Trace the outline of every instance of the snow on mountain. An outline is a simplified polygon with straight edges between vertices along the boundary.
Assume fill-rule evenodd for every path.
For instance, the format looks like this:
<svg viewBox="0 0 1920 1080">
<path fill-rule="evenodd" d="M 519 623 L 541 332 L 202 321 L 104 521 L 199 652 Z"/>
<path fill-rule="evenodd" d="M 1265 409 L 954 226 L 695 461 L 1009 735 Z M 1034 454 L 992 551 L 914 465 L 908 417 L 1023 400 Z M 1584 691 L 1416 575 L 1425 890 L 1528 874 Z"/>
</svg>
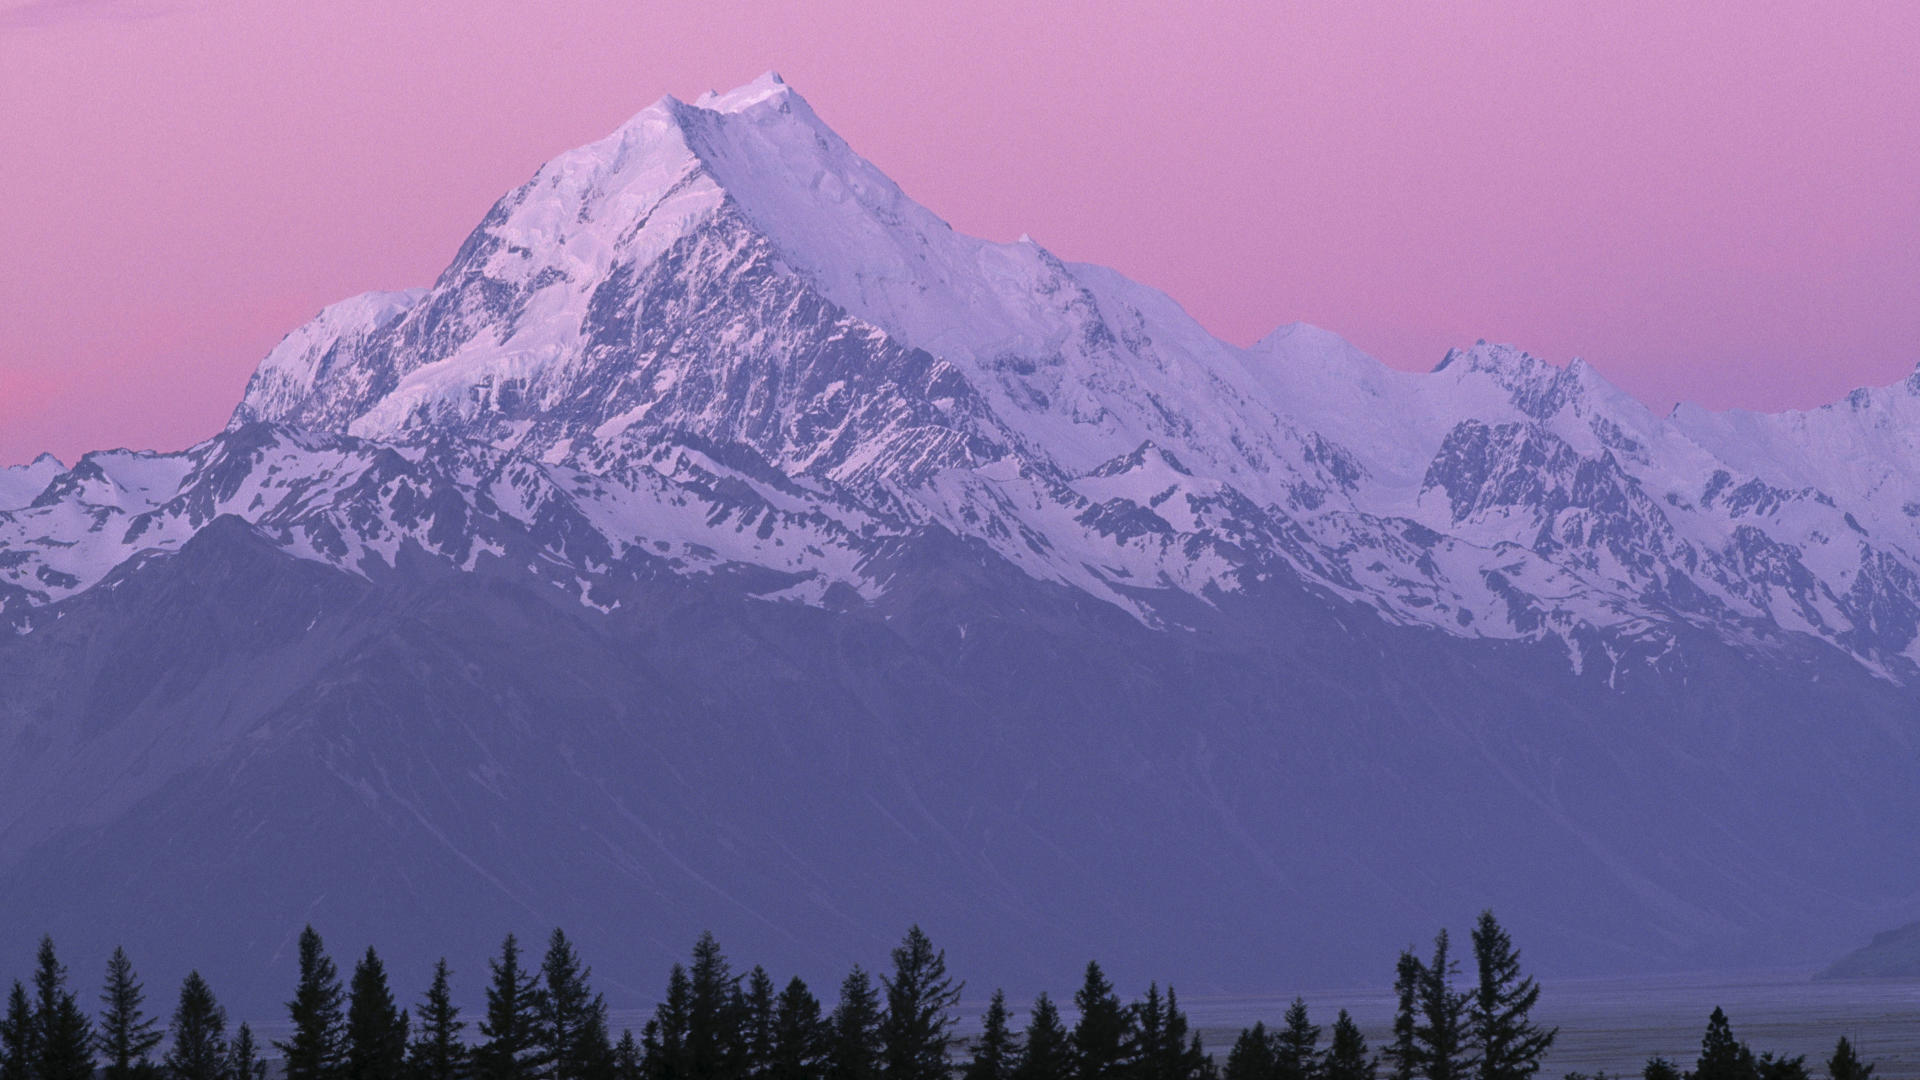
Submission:
<svg viewBox="0 0 1920 1080">
<path fill-rule="evenodd" d="M 1912 466 L 1920 382 L 1860 393 L 1831 408 L 1775 417 L 1688 409 L 1658 418 L 1578 359 L 1560 369 L 1505 345 L 1454 350 L 1429 374 L 1392 371 L 1323 329 L 1290 325 L 1245 351 L 1213 339 L 1169 298 L 1103 268 L 1065 262 L 1031 241 L 999 244 L 960 235 L 849 148 L 790 87 L 771 74 L 729 93 L 655 103 L 605 139 L 557 157 L 494 207 L 432 288 L 344 300 L 289 336 L 261 364 L 224 440 L 264 422 L 298 445 L 307 429 L 387 447 L 414 468 L 487 459 L 441 478 L 449 495 L 529 525 L 541 503 L 493 499 L 476 478 L 514 470 L 594 533 L 591 558 L 545 550 L 585 582 L 609 563 L 690 544 L 716 553 L 698 566 L 752 566 L 809 581 L 787 595 L 816 603 L 836 584 L 870 598 L 887 587 L 867 570 L 875 544 L 933 527 L 984 544 L 1033 577 L 1083 590 L 1155 625 L 1172 618 L 1174 592 L 1205 600 L 1282 572 L 1397 621 L 1470 637 L 1561 640 L 1578 668 L 1608 635 L 1658 643 L 1691 626 L 1761 649 L 1782 633 L 1812 635 L 1903 681 L 1920 655 L 1920 477 Z M 29 508 L 0 513 L 16 612 L 87 587 L 140 546 L 175 546 L 212 506 L 279 528 L 290 546 L 344 566 L 393 560 L 404 535 L 382 498 L 337 482 L 338 459 L 281 460 L 217 498 L 187 489 L 200 447 L 127 487 L 92 455 Z M 730 519 L 727 490 L 764 503 L 751 542 L 703 543 Z M 320 493 L 364 502 L 350 543 L 322 540 Z M 299 512 L 267 493 L 301 489 Z"/>
<path fill-rule="evenodd" d="M 1913 682 L 1920 673 L 1920 377 L 1802 414 L 1652 413 L 1579 360 L 1559 367 L 1502 344 L 1453 350 L 1429 373 L 1393 371 L 1326 330 L 1293 324 L 1246 350 L 1213 339 L 1164 294 L 1040 248 L 960 236 L 850 149 L 773 76 L 732 92 L 652 105 L 604 140 L 559 156 L 498 202 L 429 288 L 349 298 L 289 335 L 263 361 L 227 429 L 180 453 L 103 452 L 0 472 L 0 898 L 22 950 L 42 931 L 103 951 L 127 937 L 172 964 L 224 963 L 256 1002 L 281 1000 L 286 926 L 316 920 L 425 969 L 428 946 L 477 957 L 525 920 L 594 932 L 628 998 L 649 994 L 668 955 L 705 927 L 774 961 L 841 970 L 915 920 L 1034 989 L 1121 941 L 1129 979 L 1188 970 L 1225 988 L 1271 990 L 1272 957 L 1352 980 L 1443 919 L 1494 904 L 1565 970 L 1798 961 L 1915 914 Z M 224 905 L 185 930 L 151 914 L 205 905 Z"/>
<path fill-rule="evenodd" d="M 42 454 L 33 461 L 24 465 L 0 468 L 0 510 L 11 509 L 27 505 L 42 492 L 54 477 L 65 471 L 65 466 L 51 454 Z"/>
</svg>

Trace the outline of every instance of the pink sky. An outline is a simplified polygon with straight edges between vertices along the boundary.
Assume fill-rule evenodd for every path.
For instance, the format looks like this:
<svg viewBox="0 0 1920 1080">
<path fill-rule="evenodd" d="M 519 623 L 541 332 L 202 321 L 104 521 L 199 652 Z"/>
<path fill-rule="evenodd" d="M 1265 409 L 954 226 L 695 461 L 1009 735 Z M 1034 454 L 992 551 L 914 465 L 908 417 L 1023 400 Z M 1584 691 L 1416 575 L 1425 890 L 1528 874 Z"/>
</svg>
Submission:
<svg viewBox="0 0 1920 1080">
<path fill-rule="evenodd" d="M 1450 344 L 1508 340 L 1558 363 L 1578 354 L 1660 410 L 1681 397 L 1714 406 L 1803 407 L 1906 375 L 1920 351 L 1920 5 L 1247 3 L 758 2 L 130 0 L 0 0 L 0 464 L 109 446 L 179 448 L 219 428 L 260 355 L 324 304 L 364 290 L 428 284 L 493 200 L 557 152 L 600 136 L 665 92 L 688 98 L 777 68 L 853 145 L 960 230 L 1002 240 L 1026 232 L 1065 257 L 1104 263 L 1167 291 L 1219 336 L 1244 343 L 1297 318 L 1332 328 L 1395 366 L 1428 369 Z"/>
</svg>

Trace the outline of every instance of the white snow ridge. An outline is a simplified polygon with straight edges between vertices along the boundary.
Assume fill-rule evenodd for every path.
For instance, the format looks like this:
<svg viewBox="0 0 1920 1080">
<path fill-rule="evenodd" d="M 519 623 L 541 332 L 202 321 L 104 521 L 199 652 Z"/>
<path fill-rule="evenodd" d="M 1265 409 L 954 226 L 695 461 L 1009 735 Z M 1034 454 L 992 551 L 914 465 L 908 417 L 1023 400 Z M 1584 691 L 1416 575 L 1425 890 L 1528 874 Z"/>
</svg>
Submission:
<svg viewBox="0 0 1920 1080">
<path fill-rule="evenodd" d="M 1327 331 L 1294 324 L 1243 350 L 1213 338 L 1168 297 L 1101 267 L 1065 262 L 1029 240 L 1001 245 L 958 234 L 850 148 L 774 74 L 726 93 L 654 103 L 605 139 L 557 157 L 494 207 L 431 289 L 363 295 L 328 308 L 263 360 L 226 432 L 180 455 L 90 455 L 69 470 L 48 458 L 0 475 L 0 614 L 18 629 L 135 556 L 174 549 L 216 515 L 238 514 L 297 554 L 367 574 L 411 547 L 466 568 L 505 557 L 539 570 L 591 605 L 593 579 L 624 559 L 669 557 L 677 574 L 774 570 L 785 583 L 771 598 L 807 604 L 887 593 L 881 553 L 891 541 L 939 529 L 991 551 L 1031 577 L 1083 591 L 1156 627 L 1283 579 L 1398 622 L 1463 637 L 1559 641 L 1573 666 L 1657 663 L 1680 634 L 1701 631 L 1752 650 L 1797 638 L 1841 650 L 1886 679 L 1912 681 L 1920 641 L 1920 376 L 1804 414 L 1651 413 L 1579 360 L 1560 369 L 1503 345 L 1456 350 L 1426 375 L 1392 371 Z"/>
</svg>

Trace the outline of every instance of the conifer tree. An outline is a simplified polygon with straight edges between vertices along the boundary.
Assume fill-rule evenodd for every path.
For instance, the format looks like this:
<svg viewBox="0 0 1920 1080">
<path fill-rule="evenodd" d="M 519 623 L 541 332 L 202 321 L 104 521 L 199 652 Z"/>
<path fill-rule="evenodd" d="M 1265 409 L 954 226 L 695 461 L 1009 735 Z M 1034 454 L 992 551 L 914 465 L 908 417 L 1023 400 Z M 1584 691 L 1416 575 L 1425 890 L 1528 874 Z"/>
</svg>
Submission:
<svg viewBox="0 0 1920 1080">
<path fill-rule="evenodd" d="M 1166 1044 L 1169 1053 L 1184 1047 L 1177 1060 L 1177 1066 L 1167 1074 L 1178 1080 L 1216 1080 L 1212 1059 L 1204 1050 L 1199 1035 L 1191 1032 L 1188 1019 L 1178 1004 L 1177 995 L 1173 987 L 1169 986 L 1166 997 Z"/>
<path fill-rule="evenodd" d="M 243 1021 L 239 1026 L 230 1044 L 227 1073 L 229 1080 L 265 1080 L 267 1073 L 267 1062 L 261 1057 L 257 1043 L 249 1025 Z"/>
<path fill-rule="evenodd" d="M 1228 1053 L 1223 1080 L 1273 1080 L 1276 1068 L 1275 1039 L 1262 1022 L 1256 1022 L 1253 1026 L 1242 1030 Z"/>
<path fill-rule="evenodd" d="M 282 1054 L 285 1080 L 342 1080 L 345 1069 L 345 1024 L 342 1010 L 344 997 L 335 966 L 325 952 L 320 935 L 310 925 L 304 928 L 298 944 L 298 981 L 294 998 L 287 1005 L 293 1030 L 289 1041 L 273 1043 Z"/>
<path fill-rule="evenodd" d="M 1838 1041 L 1834 1052 L 1827 1062 L 1827 1070 L 1830 1080 L 1871 1080 L 1875 1067 L 1862 1062 L 1848 1038 L 1841 1036 Z"/>
<path fill-rule="evenodd" d="M 891 975 L 882 977 L 887 1009 L 881 1024 L 882 1066 L 887 1080 L 946 1080 L 947 1058 L 954 1019 L 951 1012 L 963 989 L 947 973 L 944 951 L 935 950 L 925 933 L 915 924 L 891 954 L 894 969 Z"/>
<path fill-rule="evenodd" d="M 1421 1074 L 1428 1080 L 1464 1080 L 1475 1063 L 1468 1052 L 1466 1014 L 1469 995 L 1453 990 L 1453 977 L 1458 973 L 1458 964 L 1450 957 L 1448 933 L 1443 929 L 1436 935 L 1434 958 L 1422 967 L 1416 991 L 1417 1017 L 1414 1034 Z"/>
<path fill-rule="evenodd" d="M 564 932 L 557 928 L 550 934 L 549 945 L 542 967 L 541 1018 L 539 1028 L 540 1054 L 545 1080 L 606 1080 L 612 1064 L 606 1025 L 606 1006 L 602 996 L 591 991 L 588 981 L 591 972 L 581 962 Z"/>
<path fill-rule="evenodd" d="M 743 1017 L 743 1045 L 746 1051 L 746 1076 L 759 1077 L 767 1071 L 772 1060 L 776 999 L 772 979 L 762 966 L 756 965 L 748 975 L 740 1006 Z"/>
<path fill-rule="evenodd" d="M 510 932 L 503 941 L 499 959 L 488 961 L 492 978 L 486 994 L 486 1016 L 478 1026 L 482 1041 L 473 1051 L 475 1080 L 534 1080 L 537 1073 L 541 997 L 536 974 L 522 967 L 517 939 Z"/>
<path fill-rule="evenodd" d="M 1376 1064 L 1368 1055 L 1366 1042 L 1358 1026 L 1352 1019 L 1346 1010 L 1341 1009 L 1332 1028 L 1329 1048 L 1321 1064 L 1320 1075 L 1323 1080 L 1375 1080 Z"/>
<path fill-rule="evenodd" d="M 824 1073 L 828 1041 L 828 1028 L 820 1004 L 801 979 L 794 977 L 784 988 L 776 1001 L 767 1076 L 771 1080 L 820 1080 Z"/>
<path fill-rule="evenodd" d="M 1136 1036 L 1134 1067 L 1131 1071 L 1135 1080 L 1199 1080 L 1209 1069 L 1210 1061 L 1199 1044 L 1198 1037 L 1191 1033 L 1187 1018 L 1179 1007 L 1176 992 L 1170 987 L 1162 999 L 1156 984 L 1150 984 L 1145 998 L 1132 1007 L 1133 1025 Z"/>
<path fill-rule="evenodd" d="M 1710 1016 L 1693 1076 L 1694 1080 L 1753 1080 L 1756 1071 L 1751 1050 L 1734 1039 L 1726 1014 L 1717 1006 Z"/>
<path fill-rule="evenodd" d="M 1382 1057 L 1388 1066 L 1390 1080 L 1411 1080 L 1422 1073 L 1423 1067 L 1419 1044 L 1416 1038 L 1418 997 L 1424 974 L 1424 965 L 1410 948 L 1402 951 L 1397 961 L 1395 983 L 1396 1007 L 1392 1042 L 1383 1052 Z"/>
<path fill-rule="evenodd" d="M 450 991 L 450 972 L 443 957 L 436 963 L 433 978 L 425 998 L 418 1008 L 418 1033 L 408 1050 L 408 1071 L 410 1080 L 468 1080 L 471 1071 L 470 1052 L 462 1039 L 465 1023 L 459 1017 L 459 1008 L 453 1004 Z"/>
<path fill-rule="evenodd" d="M 17 980 L 12 983 L 4 1016 L 0 1018 L 0 1080 L 31 1080 L 31 1068 L 36 1052 L 32 1007 L 25 986 Z"/>
<path fill-rule="evenodd" d="M 690 988 L 686 1042 L 687 1080 L 739 1080 L 744 1054 L 740 1052 L 742 1019 L 738 1006 L 737 981 L 726 958 L 710 932 L 703 932 L 693 951 L 692 963 L 688 975 Z"/>
<path fill-rule="evenodd" d="M 96 1040 L 97 1049 L 103 1059 L 102 1080 L 146 1080 L 153 1072 L 151 1054 L 163 1039 L 155 1018 L 145 1014 L 143 989 L 124 950 L 117 946 L 109 960 L 102 998 L 102 1012 Z"/>
<path fill-rule="evenodd" d="M 644 1073 L 642 1052 L 630 1029 L 624 1029 L 620 1040 L 614 1046 L 612 1053 L 611 1080 L 642 1080 Z"/>
<path fill-rule="evenodd" d="M 1307 1007 L 1303 999 L 1296 997 L 1285 1014 L 1284 1025 L 1274 1035 L 1275 1077 L 1279 1080 L 1316 1080 L 1320 1063 L 1318 1046 L 1321 1030 L 1320 1026 L 1310 1023 Z"/>
<path fill-rule="evenodd" d="M 66 988 L 67 970 L 58 960 L 51 937 L 43 937 L 39 949 L 33 989 L 32 1052 L 28 1058 L 28 1070 L 31 1080 L 91 1080 L 95 1065 L 91 1023 L 78 1006 L 75 994 Z"/>
<path fill-rule="evenodd" d="M 1760 1080 L 1810 1080 L 1810 1075 L 1806 1067 L 1804 1055 L 1789 1057 L 1768 1052 L 1760 1055 L 1754 1063 L 1754 1074 Z"/>
<path fill-rule="evenodd" d="M 607 1022 L 607 1012 L 603 1004 L 591 1012 L 581 1036 L 581 1045 L 591 1051 L 582 1075 L 589 1080 L 612 1080 L 615 1067 L 615 1044 L 611 1039 Z"/>
<path fill-rule="evenodd" d="M 692 997 L 691 982 L 684 966 L 676 963 L 671 969 L 666 996 L 656 1008 L 655 1015 L 644 1028 L 642 1041 L 643 1065 L 648 1080 L 685 1080 L 688 1074 L 687 1053 L 687 1039 Z"/>
<path fill-rule="evenodd" d="M 169 1047 L 165 1057 L 165 1068 L 170 1080 L 227 1080 L 229 1067 L 229 1047 L 225 1038 L 226 1016 L 205 980 L 195 971 L 191 971 L 183 982 L 169 1032 Z"/>
<path fill-rule="evenodd" d="M 355 968 L 350 981 L 346 1023 L 346 1080 L 405 1080 L 409 1025 L 407 1015 L 396 1003 L 377 952 L 370 946 Z"/>
<path fill-rule="evenodd" d="M 1530 1012 L 1539 999 L 1540 989 L 1533 977 L 1520 974 L 1519 955 L 1506 931 L 1499 925 L 1490 909 L 1482 912 L 1472 936 L 1478 976 L 1469 1009 L 1470 1047 L 1478 1058 L 1479 1080 L 1531 1080 L 1556 1037 L 1557 1029 L 1544 1029 L 1530 1020 Z"/>
<path fill-rule="evenodd" d="M 1134 1051 L 1134 1034 L 1129 1011 L 1124 1008 L 1097 963 L 1090 961 L 1086 969 L 1082 985 L 1073 998 L 1080 1013 L 1071 1036 L 1075 1080 L 1114 1080 L 1127 1069 Z"/>
<path fill-rule="evenodd" d="M 825 1075 L 828 1080 L 876 1080 L 881 1074 L 881 1011 L 880 998 L 867 973 L 857 963 L 842 983 L 838 1003 L 830 1016 L 828 1047 Z"/>
<path fill-rule="evenodd" d="M 1061 1080 L 1071 1075 L 1074 1063 L 1071 1036 L 1064 1026 L 1057 1007 L 1043 991 L 1036 999 L 1023 1035 L 1024 1046 L 1020 1062 L 1014 1073 L 1015 1080 Z"/>
<path fill-rule="evenodd" d="M 1167 1052 L 1168 1033 L 1166 1008 L 1156 983 L 1150 983 L 1146 996 L 1131 1007 L 1132 1025 L 1135 1032 L 1136 1060 L 1135 1076 L 1140 1080 L 1160 1080 L 1173 1064 Z"/>
<path fill-rule="evenodd" d="M 1664 1057 L 1657 1056 L 1649 1059 L 1643 1069 L 1642 1080 L 1683 1080 L 1683 1074 L 1673 1062 Z"/>
<path fill-rule="evenodd" d="M 1019 1064 L 1020 1050 L 1016 1036 L 1010 1026 L 1011 1019 L 1003 991 L 996 989 L 984 1015 L 981 1035 L 973 1044 L 969 1062 L 962 1080 L 1011 1080 Z"/>
</svg>

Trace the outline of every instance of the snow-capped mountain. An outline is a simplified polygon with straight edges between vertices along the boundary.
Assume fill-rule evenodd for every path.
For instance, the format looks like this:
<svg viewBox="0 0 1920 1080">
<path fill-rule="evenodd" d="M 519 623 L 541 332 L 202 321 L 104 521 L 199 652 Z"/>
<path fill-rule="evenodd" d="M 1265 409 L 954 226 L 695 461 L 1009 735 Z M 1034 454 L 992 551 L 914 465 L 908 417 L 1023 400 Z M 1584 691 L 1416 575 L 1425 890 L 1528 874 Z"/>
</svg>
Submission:
<svg viewBox="0 0 1920 1080">
<path fill-rule="evenodd" d="M 1245 350 L 1215 339 L 1163 294 L 1029 242 L 995 244 L 958 234 L 854 152 L 773 75 L 729 93 L 653 105 L 604 140 L 557 157 L 493 208 L 431 288 L 355 296 L 290 334 L 261 364 L 226 430 L 180 454 L 105 452 L 0 471 L 0 616 L 23 688 L 0 698 L 0 744 L 91 754 L 82 735 L 49 733 L 33 679 L 88 679 L 114 702 L 96 728 L 150 717 L 116 773 L 18 768 L 0 806 L 0 854 L 30 859 L 75 822 L 113 822 L 185 775 L 314 724 L 328 663 L 376 664 L 333 605 L 380 610 L 419 589 L 528 588 L 625 643 L 610 654 L 663 660 L 651 605 L 697 595 L 759 628 L 722 641 L 787 640 L 764 626 L 887 626 L 917 659 L 969 651 L 981 625 L 1048 635 L 1081 677 L 1152 682 L 1139 701 L 1221 716 L 1209 739 L 1149 725 L 1135 735 L 1189 765 L 1163 792 L 1190 820 L 1158 836 L 1171 848 L 1220 829 L 1283 880 L 1286 845 L 1246 824 L 1335 815 L 1387 829 L 1380 810 L 1341 801 L 1405 783 L 1421 740 L 1467 738 L 1448 752 L 1514 789 L 1485 807 L 1545 821 L 1533 857 L 1579 848 L 1592 875 L 1657 914 L 1650 938 L 1567 948 L 1571 967 L 1618 955 L 1748 956 L 1793 918 L 1870 920 L 1912 908 L 1920 882 L 1892 872 L 1838 901 L 1799 872 L 1725 863 L 1709 838 L 1743 823 L 1754 843 L 1784 820 L 1770 804 L 1738 809 L 1752 776 L 1801 779 L 1813 747 L 1875 747 L 1872 767 L 1910 791 L 1920 622 L 1920 376 L 1804 414 L 1652 413 L 1579 360 L 1561 369 L 1502 345 L 1457 349 L 1424 375 L 1391 370 L 1326 331 L 1294 324 Z M 79 626 L 146 626 L 163 581 L 231 563 L 274 583 L 260 605 L 292 621 L 270 657 L 240 638 L 133 694 L 111 664 L 88 667 Z M 1669 770 L 1714 754 L 1727 708 L 1851 709 L 1841 727 L 1739 735 L 1740 765 L 1694 841 L 1649 856 L 1643 845 L 1670 832 L 1579 788 L 1581 761 Z M 939 692 L 900 688 L 840 655 L 819 671 L 774 666 L 824 700 L 877 715 L 1030 707 L 1006 672 L 942 673 Z M 1271 739 L 1299 739 L 1339 774 L 1350 711 L 1365 712 L 1381 773 L 1341 795 L 1299 778 L 1279 803 L 1218 786 L 1215 745 L 1286 770 Z M 1053 918 L 976 829 L 990 798 L 910 798 L 999 893 L 992 910 Z M 466 867 L 489 866 L 349 741 L 317 752 L 373 804 L 395 799 Z M 1521 720 L 1544 710 L 1585 726 L 1629 706 L 1653 713 L 1590 745 Z M 989 722 L 980 742 L 947 747 L 1018 800 L 989 762 L 1010 736 Z M 214 678 L 243 654 L 277 672 L 274 693 Z M 1026 673 L 1058 712 L 1091 692 L 1067 674 Z M 668 827 L 613 795 L 603 834 Z M 198 741 L 174 729 L 188 703 L 226 718 Z M 1897 844 L 1849 801 L 1828 824 Z M 488 872 L 521 909 L 546 911 L 540 888 Z M 720 698 L 663 675 L 692 717 Z M 1466 715 L 1504 717 L 1531 733 L 1461 729 Z M 461 774 L 498 794 L 502 766 L 474 761 Z M 1657 795 L 1669 809 L 1699 792 L 1661 780 Z M 89 810 L 70 821 L 53 808 L 83 788 Z M 386 681 L 374 712 L 408 722 Z M 770 860 L 807 862 L 797 833 Z M 1106 780 L 1158 767 L 1117 761 Z M 1252 736 L 1224 718 L 1265 715 Z M 1769 900 L 1732 899 L 1764 879 Z M 611 756 L 643 752 L 609 734 Z M 1601 932 L 1564 924 L 1564 943 Z"/>
<path fill-rule="evenodd" d="M 1560 638 L 1576 668 L 1620 651 L 1605 640 L 1668 641 L 1681 623 L 1761 648 L 1781 634 L 1812 635 L 1902 683 L 1915 677 L 1920 584 L 1919 378 L 1809 414 L 1772 417 L 1684 410 L 1658 418 L 1579 361 L 1561 370 L 1500 345 L 1453 352 L 1426 376 L 1392 371 L 1314 327 L 1286 327 L 1247 351 L 1216 341 L 1167 298 L 1099 267 L 1065 263 L 1034 243 L 994 244 L 958 234 L 849 149 L 792 90 L 771 75 L 726 95 L 655 104 L 605 140 L 558 157 L 494 208 L 431 290 L 357 296 L 291 334 L 260 366 L 226 436 L 174 458 L 91 455 L 0 524 L 14 558 L 12 615 L 87 587 L 138 550 L 175 546 L 213 514 L 232 512 L 275 529 L 288 548 L 356 570 L 409 541 L 470 566 L 475 539 L 451 525 L 436 538 L 408 524 L 409 485 L 377 493 L 376 445 L 435 471 L 443 500 L 486 496 L 471 512 L 532 527 L 542 513 L 577 517 L 592 542 L 537 553 L 585 582 L 610 559 L 668 554 L 713 568 L 748 565 L 792 576 L 791 598 L 817 603 L 836 585 L 871 598 L 886 586 L 863 569 L 877 541 L 933 526 L 985 544 L 1035 578 L 1077 588 L 1153 622 L 1171 617 L 1154 593 L 1170 589 L 1199 598 L 1281 571 L 1403 622 L 1476 638 Z M 226 444 L 302 446 L 241 465 Z M 750 500 L 726 530 L 707 523 L 732 503 L 720 484 Z M 361 506 L 353 522 L 340 520 L 343 495 Z M 337 436 L 366 442 L 342 457 Z"/>
</svg>

